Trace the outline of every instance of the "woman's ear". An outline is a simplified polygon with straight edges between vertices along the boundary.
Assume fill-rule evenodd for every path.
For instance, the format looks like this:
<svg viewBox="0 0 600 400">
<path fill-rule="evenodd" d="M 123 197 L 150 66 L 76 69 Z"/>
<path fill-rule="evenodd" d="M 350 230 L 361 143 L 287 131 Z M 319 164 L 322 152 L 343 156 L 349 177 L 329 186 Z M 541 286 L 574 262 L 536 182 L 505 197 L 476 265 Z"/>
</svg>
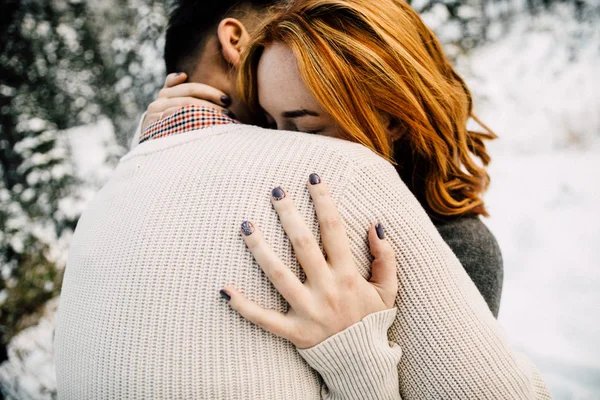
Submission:
<svg viewBox="0 0 600 400">
<path fill-rule="evenodd" d="M 241 58 L 241 53 L 251 39 L 244 25 L 239 20 L 232 18 L 225 18 L 219 23 L 217 31 L 218 39 L 222 49 L 222 54 L 226 61 L 237 68 L 239 65 Z"/>
</svg>

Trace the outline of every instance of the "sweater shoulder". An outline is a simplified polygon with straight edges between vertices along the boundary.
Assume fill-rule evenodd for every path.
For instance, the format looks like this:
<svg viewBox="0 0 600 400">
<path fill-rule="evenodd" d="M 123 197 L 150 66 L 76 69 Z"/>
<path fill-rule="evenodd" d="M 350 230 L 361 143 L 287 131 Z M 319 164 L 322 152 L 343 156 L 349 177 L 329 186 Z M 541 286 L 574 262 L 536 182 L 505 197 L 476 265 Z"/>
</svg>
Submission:
<svg viewBox="0 0 600 400">
<path fill-rule="evenodd" d="M 367 147 L 344 139 L 293 131 L 272 130 L 250 125 L 222 125 L 160 138 L 148 141 L 136 146 L 120 160 L 124 162 L 137 156 L 179 148 L 183 151 L 193 151 L 194 147 L 203 146 L 210 142 L 218 141 L 218 145 L 230 149 L 236 148 L 242 150 L 259 145 L 264 153 L 277 154 L 276 158 L 285 156 L 289 154 L 302 155 L 310 155 L 315 159 L 319 157 L 330 157 L 350 163 L 354 166 L 359 167 L 365 164 L 382 162 L 387 163 L 387 161 Z"/>
<path fill-rule="evenodd" d="M 344 139 L 339 138 L 293 131 L 287 131 L 281 130 L 277 131 L 246 125 L 242 132 L 245 134 L 256 136 L 258 140 L 262 140 L 267 143 L 272 142 L 274 146 L 292 140 L 298 143 L 298 146 L 292 149 L 294 151 L 303 151 L 300 149 L 317 148 L 322 152 L 330 153 L 333 156 L 343 158 L 357 167 L 374 163 L 390 163 L 369 148 L 361 144 Z"/>
</svg>

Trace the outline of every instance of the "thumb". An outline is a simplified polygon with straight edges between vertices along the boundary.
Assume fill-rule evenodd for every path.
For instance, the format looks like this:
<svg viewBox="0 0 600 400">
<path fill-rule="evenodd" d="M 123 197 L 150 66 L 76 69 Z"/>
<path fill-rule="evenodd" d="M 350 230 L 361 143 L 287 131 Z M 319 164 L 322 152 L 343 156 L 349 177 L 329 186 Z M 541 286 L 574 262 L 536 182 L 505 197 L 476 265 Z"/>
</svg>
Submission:
<svg viewBox="0 0 600 400">
<path fill-rule="evenodd" d="M 371 266 L 371 277 L 369 280 L 380 294 L 382 300 L 389 308 L 393 307 L 398 291 L 398 281 L 395 255 L 392 247 L 385 237 L 384 227 L 379 223 L 371 226 L 368 236 L 371 254 L 373 255 L 374 259 Z"/>
</svg>

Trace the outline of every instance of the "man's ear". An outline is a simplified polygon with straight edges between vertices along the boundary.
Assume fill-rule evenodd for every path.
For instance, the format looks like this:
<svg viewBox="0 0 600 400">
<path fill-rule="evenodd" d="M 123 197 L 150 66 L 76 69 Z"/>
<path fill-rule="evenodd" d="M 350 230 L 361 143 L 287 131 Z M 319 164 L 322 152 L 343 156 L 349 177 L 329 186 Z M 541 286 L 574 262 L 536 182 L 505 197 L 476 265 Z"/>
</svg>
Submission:
<svg viewBox="0 0 600 400">
<path fill-rule="evenodd" d="M 398 118 L 387 113 L 384 113 L 381 117 L 383 123 L 386 127 L 391 141 L 394 142 L 403 136 L 406 131 L 406 127 Z"/>
<path fill-rule="evenodd" d="M 222 54 L 226 61 L 237 68 L 239 65 L 241 58 L 241 53 L 251 39 L 244 25 L 239 20 L 232 18 L 225 18 L 219 23 L 217 31 L 218 37 L 222 50 Z"/>
</svg>

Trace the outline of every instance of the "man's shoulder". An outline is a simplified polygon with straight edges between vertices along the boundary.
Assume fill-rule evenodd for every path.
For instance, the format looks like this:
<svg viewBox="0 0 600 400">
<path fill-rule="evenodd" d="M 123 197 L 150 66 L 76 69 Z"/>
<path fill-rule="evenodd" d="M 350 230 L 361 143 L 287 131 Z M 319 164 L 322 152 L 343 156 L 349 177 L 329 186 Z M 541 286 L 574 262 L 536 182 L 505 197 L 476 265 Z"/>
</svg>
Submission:
<svg viewBox="0 0 600 400">
<path fill-rule="evenodd" d="M 251 125 L 237 124 L 222 125 L 151 140 L 138 145 L 123 157 L 122 161 L 137 156 L 179 148 L 184 148 L 189 151 L 209 145 L 217 149 L 222 148 L 242 152 L 246 152 L 260 147 L 262 154 L 268 154 L 272 157 L 264 157 L 263 161 L 267 163 L 274 160 L 289 157 L 298 161 L 305 158 L 309 162 L 318 163 L 323 157 L 336 159 L 357 166 L 370 163 L 387 161 L 365 146 L 344 139 L 293 131 L 275 130 L 267 129 Z"/>
<path fill-rule="evenodd" d="M 243 125 L 239 133 L 246 135 L 253 140 L 261 141 L 268 145 L 282 149 L 282 151 L 292 153 L 302 150 L 304 152 L 312 152 L 346 160 L 346 161 L 356 165 L 360 165 L 366 163 L 387 161 L 367 147 L 358 143 L 339 138 L 302 132 L 279 130 L 271 130 L 249 125 Z"/>
</svg>

